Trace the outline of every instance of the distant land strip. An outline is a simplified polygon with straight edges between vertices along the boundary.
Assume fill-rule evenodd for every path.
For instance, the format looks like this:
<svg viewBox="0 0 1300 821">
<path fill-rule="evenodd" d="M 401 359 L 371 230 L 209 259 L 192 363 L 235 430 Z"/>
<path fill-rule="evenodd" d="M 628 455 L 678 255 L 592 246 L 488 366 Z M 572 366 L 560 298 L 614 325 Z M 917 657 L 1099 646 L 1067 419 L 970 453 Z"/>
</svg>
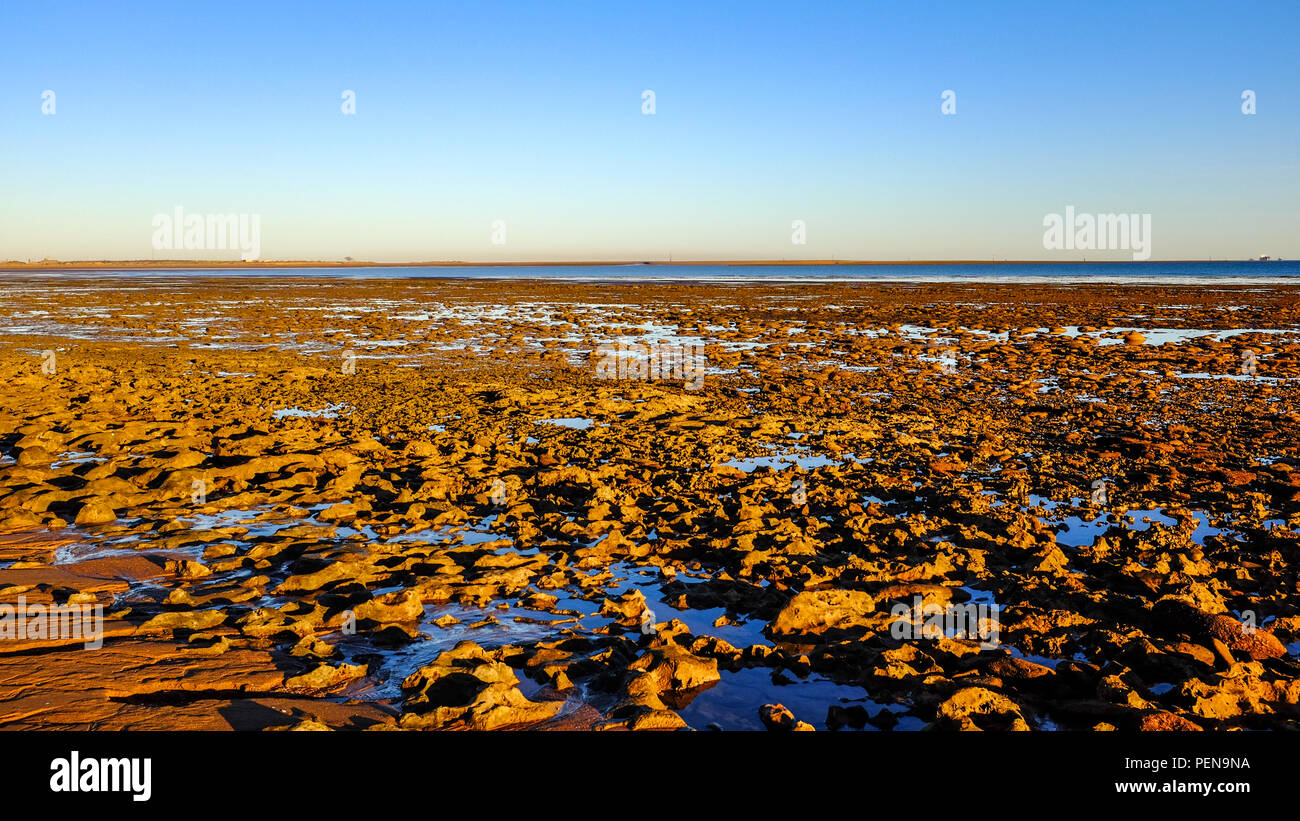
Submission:
<svg viewBox="0 0 1300 821">
<path fill-rule="evenodd" d="M 957 265 L 1105 264 L 1116 263 L 1136 265 L 1255 261 L 1265 262 L 1282 260 L 1193 259 L 1179 260 L 1094 260 L 1074 259 L 1048 260 L 973 259 L 953 260 L 845 260 L 841 259 L 721 260 L 655 260 L 507 261 L 475 262 L 455 260 L 396 262 L 314 260 L 88 260 L 66 261 L 47 259 L 33 262 L 12 260 L 0 262 L 0 271 L 20 271 L 50 269 L 75 270 L 101 270 L 150 268 L 165 269 L 182 268 L 205 269 L 266 269 L 319 267 L 326 268 L 416 267 L 553 267 L 576 266 L 846 266 Z"/>
</svg>

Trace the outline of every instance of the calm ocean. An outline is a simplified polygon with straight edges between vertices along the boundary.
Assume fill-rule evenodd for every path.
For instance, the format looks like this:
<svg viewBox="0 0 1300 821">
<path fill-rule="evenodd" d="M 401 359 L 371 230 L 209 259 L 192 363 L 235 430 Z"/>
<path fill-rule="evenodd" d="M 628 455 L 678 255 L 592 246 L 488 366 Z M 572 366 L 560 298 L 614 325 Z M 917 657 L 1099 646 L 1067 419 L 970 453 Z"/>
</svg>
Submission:
<svg viewBox="0 0 1300 821">
<path fill-rule="evenodd" d="M 185 277 L 219 276 L 230 277 L 319 277 L 365 279 L 398 278 L 544 279 L 727 282 L 764 281 L 813 282 L 932 282 L 1158 284 L 1211 284 L 1229 281 L 1239 284 L 1300 284 L 1300 261 L 1267 261 L 1039 263 L 905 264 L 849 265 L 664 265 L 642 264 L 616 265 L 459 266 L 382 266 L 359 268 L 311 267 L 256 269 L 149 268 L 112 270 L 36 269 L 7 275 L 27 277 Z"/>
</svg>

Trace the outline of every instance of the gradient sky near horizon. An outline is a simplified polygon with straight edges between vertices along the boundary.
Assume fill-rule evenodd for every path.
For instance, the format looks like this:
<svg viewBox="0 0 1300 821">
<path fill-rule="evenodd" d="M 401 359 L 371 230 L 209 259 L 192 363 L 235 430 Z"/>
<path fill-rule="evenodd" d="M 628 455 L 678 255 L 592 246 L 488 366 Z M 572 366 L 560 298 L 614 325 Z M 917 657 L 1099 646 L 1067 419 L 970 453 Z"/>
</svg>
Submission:
<svg viewBox="0 0 1300 821">
<path fill-rule="evenodd" d="M 1132 259 L 1131 252 L 1045 251 L 1043 217 L 1065 211 L 1152 214 L 1153 259 L 1300 257 L 1300 3 L 810 3 L 261 3 L 106 3 L 9 0 L 0 9 L 6 40 L 0 63 L 0 259 L 237 259 L 238 251 L 155 251 L 153 215 L 171 212 L 260 214 L 262 259 L 467 260 L 845 259 Z M 956 91 L 956 115 L 941 115 L 942 91 Z M 1256 92 L 1257 114 L 1241 113 L 1244 89 Z M 341 113 L 343 90 L 356 93 L 356 115 Z M 806 223 L 806 245 L 791 243 L 793 220 Z M 656 114 L 642 114 L 642 91 L 655 91 Z M 55 91 L 55 114 L 42 114 L 42 91 Z M 506 244 L 491 243 L 495 220 L 506 223 Z"/>
</svg>

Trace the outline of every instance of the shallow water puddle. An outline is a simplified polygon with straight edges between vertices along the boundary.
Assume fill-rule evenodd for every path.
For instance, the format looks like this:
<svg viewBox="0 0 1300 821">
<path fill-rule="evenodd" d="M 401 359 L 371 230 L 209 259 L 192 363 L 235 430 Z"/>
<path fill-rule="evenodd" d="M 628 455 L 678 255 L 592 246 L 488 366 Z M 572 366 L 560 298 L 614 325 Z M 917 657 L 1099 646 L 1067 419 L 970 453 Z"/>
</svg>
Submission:
<svg viewBox="0 0 1300 821">
<path fill-rule="evenodd" d="M 1173 528 L 1178 527 L 1178 519 L 1168 514 L 1162 509 L 1135 509 L 1127 509 L 1124 513 L 1099 511 L 1090 519 L 1078 515 L 1052 516 L 1042 521 L 1057 527 L 1056 540 L 1060 545 L 1075 548 L 1091 546 L 1113 526 L 1137 532 L 1147 531 L 1154 523 Z M 1212 516 L 1205 510 L 1190 510 L 1189 514 L 1195 522 L 1195 528 L 1189 537 L 1193 542 L 1204 547 L 1207 539 L 1228 532 L 1226 528 L 1211 525 Z M 1027 511 L 1039 506 L 1052 514 L 1062 507 L 1078 507 L 1084 500 L 1080 497 L 1073 497 L 1068 504 L 1031 494 Z"/>
<path fill-rule="evenodd" d="M 899 704 L 887 705 L 871 700 L 865 688 L 855 685 L 840 684 L 817 675 L 804 679 L 794 679 L 763 666 L 735 671 L 721 671 L 721 680 L 712 686 L 696 691 L 688 704 L 677 710 L 688 725 L 697 730 L 708 729 L 711 724 L 726 730 L 765 730 L 758 713 L 763 705 L 780 703 L 790 710 L 797 720 L 804 721 L 820 729 L 826 729 L 829 708 L 834 705 L 845 707 L 861 706 L 874 716 L 880 712 L 905 713 L 909 707 Z M 917 726 L 910 726 L 903 716 L 898 729 L 920 729 L 921 721 L 913 719 Z M 865 729 L 877 729 L 868 724 Z"/>
<path fill-rule="evenodd" d="M 305 410 L 294 407 L 286 408 L 274 411 L 272 417 L 276 419 L 291 418 L 314 418 L 335 419 L 345 407 L 342 403 L 329 405 L 320 410 Z"/>
<path fill-rule="evenodd" d="M 778 473 L 793 465 L 805 470 L 814 470 L 818 468 L 843 464 L 847 460 L 864 461 L 858 459 L 854 453 L 846 453 L 836 457 L 812 453 L 809 447 L 801 445 L 783 447 L 769 442 L 762 445 L 777 452 L 769 456 L 734 458 L 719 464 L 734 468 L 748 474 L 762 467 L 767 467 Z M 807 434 L 786 434 L 793 439 L 801 438 Z"/>
<path fill-rule="evenodd" d="M 565 630 L 577 627 L 575 617 L 512 606 L 469 607 L 457 604 L 427 606 L 419 631 L 423 638 L 398 648 L 380 648 L 364 637 L 336 636 L 335 644 L 349 661 L 378 661 L 371 665 L 370 683 L 353 694 L 356 698 L 387 699 L 400 697 L 402 681 L 421 667 L 430 664 L 442 653 L 453 648 L 462 641 L 472 641 L 489 650 L 512 644 L 529 644 L 559 637 Z M 522 685 L 529 677 L 522 671 L 517 671 Z M 439 625 L 435 621 L 449 618 L 457 620 Z"/>
<path fill-rule="evenodd" d="M 593 419 L 582 417 L 564 417 L 558 418 L 536 420 L 536 424 L 544 424 L 580 430 L 584 430 L 590 428 L 594 423 Z"/>
</svg>

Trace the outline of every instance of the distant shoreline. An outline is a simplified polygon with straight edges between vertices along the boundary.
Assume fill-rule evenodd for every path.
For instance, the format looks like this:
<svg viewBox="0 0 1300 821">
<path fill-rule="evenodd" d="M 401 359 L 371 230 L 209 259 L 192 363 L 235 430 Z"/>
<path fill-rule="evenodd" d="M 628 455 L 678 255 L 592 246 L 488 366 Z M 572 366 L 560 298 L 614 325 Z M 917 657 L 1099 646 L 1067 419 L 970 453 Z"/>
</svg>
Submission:
<svg viewBox="0 0 1300 821">
<path fill-rule="evenodd" d="M 528 267 L 723 266 L 746 267 L 803 266 L 918 266 L 1078 264 L 1082 265 L 1111 264 L 1134 265 L 1239 263 L 1244 262 L 1282 262 L 1287 260 L 1230 259 L 1144 260 L 978 260 L 814 260 L 684 260 L 662 261 L 528 261 L 493 262 L 444 261 L 402 262 L 342 261 L 316 261 L 302 260 L 284 261 L 154 260 L 44 261 L 27 263 L 10 260 L 0 263 L 0 271 L 164 269 L 281 269 L 304 268 L 414 268 L 437 267 L 460 268 L 499 267 Z"/>
</svg>

